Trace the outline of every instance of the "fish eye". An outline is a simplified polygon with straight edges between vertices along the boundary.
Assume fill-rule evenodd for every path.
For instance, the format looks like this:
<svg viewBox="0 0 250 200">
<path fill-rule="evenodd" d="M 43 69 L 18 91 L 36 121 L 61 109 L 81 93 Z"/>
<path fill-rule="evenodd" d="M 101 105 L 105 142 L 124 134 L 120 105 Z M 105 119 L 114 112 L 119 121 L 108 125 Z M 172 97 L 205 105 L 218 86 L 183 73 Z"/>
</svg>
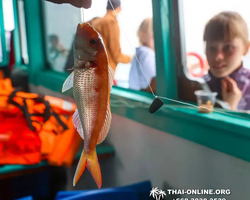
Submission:
<svg viewBox="0 0 250 200">
<path fill-rule="evenodd" d="M 91 39 L 90 42 L 93 46 L 94 45 L 96 44 L 96 40 L 95 39 Z"/>
</svg>

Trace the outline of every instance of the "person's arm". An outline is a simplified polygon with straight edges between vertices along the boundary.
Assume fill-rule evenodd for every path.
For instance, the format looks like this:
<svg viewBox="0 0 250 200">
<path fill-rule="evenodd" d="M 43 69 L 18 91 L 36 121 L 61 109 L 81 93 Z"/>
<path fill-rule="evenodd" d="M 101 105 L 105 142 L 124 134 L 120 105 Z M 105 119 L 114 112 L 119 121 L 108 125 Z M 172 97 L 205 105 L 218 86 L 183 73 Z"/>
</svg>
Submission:
<svg viewBox="0 0 250 200">
<path fill-rule="evenodd" d="M 90 8 L 92 3 L 92 0 L 45 0 L 47 1 L 58 4 L 68 3 L 76 7 L 80 8 L 82 7 L 86 9 Z"/>
<path fill-rule="evenodd" d="M 120 44 L 120 31 L 119 27 L 115 21 L 111 21 L 107 23 L 107 33 L 108 41 L 107 39 L 108 45 L 107 43 L 111 56 L 115 62 L 119 63 L 123 63 L 126 64 L 131 62 L 132 58 L 132 56 L 122 54 Z"/>
<path fill-rule="evenodd" d="M 149 92 L 151 93 L 152 92 L 150 88 L 152 88 L 152 89 L 155 94 L 156 92 L 156 77 L 152 78 L 152 79 L 150 83 L 150 86 L 151 87 L 148 86 L 148 87 L 144 89 L 140 89 L 142 90 L 140 91 Z"/>
</svg>

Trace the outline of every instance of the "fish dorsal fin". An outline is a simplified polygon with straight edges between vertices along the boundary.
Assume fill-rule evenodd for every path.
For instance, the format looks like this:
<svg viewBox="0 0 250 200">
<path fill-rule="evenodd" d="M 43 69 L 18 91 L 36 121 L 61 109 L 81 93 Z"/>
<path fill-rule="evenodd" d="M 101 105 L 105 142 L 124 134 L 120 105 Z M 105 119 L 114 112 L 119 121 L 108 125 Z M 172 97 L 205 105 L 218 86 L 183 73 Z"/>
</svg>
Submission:
<svg viewBox="0 0 250 200">
<path fill-rule="evenodd" d="M 73 124 L 76 129 L 77 129 L 77 131 L 83 140 L 84 140 L 84 134 L 82 126 L 79 115 L 78 110 L 79 109 L 76 109 L 73 115 Z"/>
<path fill-rule="evenodd" d="M 109 76 L 110 90 L 111 92 L 112 89 L 114 77 L 114 71 L 109 64 L 108 68 Z"/>
<path fill-rule="evenodd" d="M 64 83 L 62 89 L 62 93 L 68 90 L 72 87 L 73 87 L 74 75 L 74 70 L 67 78 Z"/>
<path fill-rule="evenodd" d="M 107 107 L 106 116 L 102 130 L 99 136 L 98 143 L 98 144 L 102 143 L 105 139 L 109 131 L 112 117 L 110 107 L 110 105 L 108 101 Z"/>
</svg>

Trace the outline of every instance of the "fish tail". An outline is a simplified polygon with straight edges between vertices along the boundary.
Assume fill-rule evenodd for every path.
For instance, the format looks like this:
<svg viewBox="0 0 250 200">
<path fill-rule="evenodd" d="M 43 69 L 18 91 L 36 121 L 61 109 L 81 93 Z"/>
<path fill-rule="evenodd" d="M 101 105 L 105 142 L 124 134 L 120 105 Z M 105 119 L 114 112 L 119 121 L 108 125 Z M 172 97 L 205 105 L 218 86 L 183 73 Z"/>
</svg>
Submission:
<svg viewBox="0 0 250 200">
<path fill-rule="evenodd" d="M 83 150 L 83 151 L 76 170 L 73 182 L 73 186 L 75 186 L 84 171 L 86 166 L 94 179 L 99 189 L 101 188 L 102 182 L 102 177 L 100 167 L 97 156 L 96 151 L 97 150 L 95 150 L 88 152 L 85 150 Z"/>
</svg>

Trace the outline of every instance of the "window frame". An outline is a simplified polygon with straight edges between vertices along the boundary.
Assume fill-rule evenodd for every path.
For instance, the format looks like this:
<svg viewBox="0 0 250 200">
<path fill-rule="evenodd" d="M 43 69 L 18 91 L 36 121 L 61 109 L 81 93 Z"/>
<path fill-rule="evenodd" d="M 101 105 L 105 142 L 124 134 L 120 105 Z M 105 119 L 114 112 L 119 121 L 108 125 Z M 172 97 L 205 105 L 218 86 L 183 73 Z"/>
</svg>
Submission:
<svg viewBox="0 0 250 200">
<path fill-rule="evenodd" d="M 15 64 L 14 68 L 17 68 L 22 66 L 22 62 L 21 47 L 20 31 L 19 25 L 18 8 L 18 1 L 20 0 L 13 0 L 13 7 L 14 19 L 14 23 L 15 27 L 13 31 L 14 43 L 15 62 Z"/>
<path fill-rule="evenodd" d="M 0 28 L 1 40 L 2 56 L 2 61 L 0 63 L 0 67 L 4 67 L 8 65 L 9 63 L 9 59 L 8 55 L 9 55 L 7 50 L 6 43 L 5 29 L 4 25 L 4 21 L 3 6 L 3 1 L 1 1 L 0 4 Z"/>
<path fill-rule="evenodd" d="M 175 64 L 176 62 L 175 57 L 174 42 L 173 43 L 174 30 L 170 27 L 173 27 L 173 22 L 170 17 L 168 21 L 167 18 L 173 14 L 171 8 L 172 6 L 171 1 L 162 0 L 158 1 L 156 0 L 152 0 L 153 12 L 154 36 L 155 41 L 156 67 L 157 74 L 156 79 L 156 90 L 158 96 L 164 96 L 169 98 L 176 99 L 177 97 L 177 84 Z"/>
<path fill-rule="evenodd" d="M 175 35 L 173 39 L 175 44 L 176 62 L 176 70 L 177 76 L 176 76 L 178 84 L 178 100 L 191 103 L 195 103 L 196 105 L 196 98 L 194 94 L 195 91 L 206 87 L 205 81 L 201 78 L 197 78 L 190 75 L 188 71 L 188 69 L 186 65 L 186 55 L 185 38 L 185 34 L 183 4 L 183 0 L 170 0 L 172 3 L 172 10 L 174 11 L 171 18 L 175 32 Z"/>
<path fill-rule="evenodd" d="M 236 119 L 219 113 L 201 114 L 196 110 L 189 107 L 184 107 L 173 103 L 169 101 L 164 101 L 166 106 L 164 109 L 160 109 L 156 113 L 152 114 L 144 107 L 131 108 L 127 107 L 115 107 L 111 106 L 112 113 L 126 117 L 154 128 L 177 136 L 185 139 L 231 155 L 245 160 L 250 161 L 250 154 L 247 153 L 250 151 L 250 128 L 249 119 Z M 181 54 L 178 44 L 181 45 L 179 22 L 177 24 L 178 14 L 176 11 L 176 0 L 152 0 L 156 56 L 156 64 L 157 70 L 156 85 L 157 95 L 175 99 L 182 100 L 183 96 L 182 93 L 188 94 L 184 91 L 188 84 L 191 89 L 193 83 L 188 80 L 183 72 L 182 63 L 179 62 Z M 69 73 L 58 73 L 47 68 L 46 53 L 46 45 L 44 41 L 46 36 L 44 27 L 43 14 L 43 1 L 25 0 L 25 15 L 29 61 L 29 65 L 30 83 L 36 86 L 42 86 L 61 94 L 62 85 Z M 145 92 L 121 88 L 113 86 L 111 93 L 111 100 L 122 100 L 130 104 L 137 102 L 147 105 L 149 107 L 154 98 L 152 94 Z M 188 101 L 194 97 L 183 99 Z"/>
<path fill-rule="evenodd" d="M 30 77 L 30 82 L 34 84 L 35 85 L 39 84 L 37 81 L 37 77 L 45 68 L 46 70 L 46 63 L 45 59 L 46 59 L 44 36 L 45 32 L 44 30 L 42 14 L 43 6 L 43 2 L 38 0 L 24 0 L 25 20 L 26 25 L 27 43 L 27 51 L 29 56 L 29 60 L 28 69 Z M 46 77 L 45 80 L 46 82 Z"/>
</svg>

